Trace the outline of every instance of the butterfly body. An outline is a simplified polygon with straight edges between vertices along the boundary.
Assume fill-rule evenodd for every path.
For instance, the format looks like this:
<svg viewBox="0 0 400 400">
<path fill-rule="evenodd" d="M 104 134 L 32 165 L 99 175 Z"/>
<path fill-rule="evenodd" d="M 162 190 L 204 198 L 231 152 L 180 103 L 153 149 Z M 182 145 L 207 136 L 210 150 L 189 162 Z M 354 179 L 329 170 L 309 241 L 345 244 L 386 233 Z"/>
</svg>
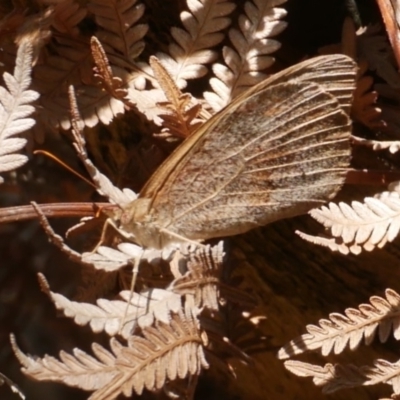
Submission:
<svg viewBox="0 0 400 400">
<path fill-rule="evenodd" d="M 235 235 L 280 219 L 302 214 L 328 200 L 335 195 L 342 185 L 349 165 L 351 153 L 350 143 L 351 123 L 348 113 L 355 84 L 356 67 L 352 60 L 343 55 L 319 57 L 313 61 L 307 61 L 273 76 L 233 100 L 230 105 L 214 116 L 188 138 L 160 167 L 142 190 L 138 198 L 125 208 L 121 216 L 121 227 L 124 231 L 132 233 L 138 243 L 145 247 L 161 248 L 168 244 L 188 241 L 203 241 L 211 238 Z"/>
</svg>

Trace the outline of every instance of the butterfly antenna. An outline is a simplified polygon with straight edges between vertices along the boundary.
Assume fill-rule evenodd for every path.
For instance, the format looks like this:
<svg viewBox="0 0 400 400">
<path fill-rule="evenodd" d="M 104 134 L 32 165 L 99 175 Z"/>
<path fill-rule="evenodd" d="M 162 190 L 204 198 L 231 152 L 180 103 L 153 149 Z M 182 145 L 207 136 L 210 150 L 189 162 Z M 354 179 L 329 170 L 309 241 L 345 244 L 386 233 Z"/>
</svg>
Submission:
<svg viewBox="0 0 400 400">
<path fill-rule="evenodd" d="M 51 153 L 47 151 L 43 150 L 36 150 L 32 153 L 35 154 L 41 154 L 48 157 L 62 166 L 70 172 L 84 181 L 96 189 L 96 186 L 89 180 L 62 161 Z"/>
</svg>

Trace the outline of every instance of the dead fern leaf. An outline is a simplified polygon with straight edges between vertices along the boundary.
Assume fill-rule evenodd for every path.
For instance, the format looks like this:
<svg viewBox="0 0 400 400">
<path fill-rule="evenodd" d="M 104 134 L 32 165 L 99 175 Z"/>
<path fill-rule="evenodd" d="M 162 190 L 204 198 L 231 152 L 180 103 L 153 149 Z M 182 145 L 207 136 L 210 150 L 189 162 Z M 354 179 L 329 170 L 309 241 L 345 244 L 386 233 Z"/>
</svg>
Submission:
<svg viewBox="0 0 400 400">
<path fill-rule="evenodd" d="M 137 23 L 143 15 L 145 8 L 143 4 L 137 2 L 137 0 L 89 0 L 88 8 L 94 15 L 96 23 L 101 28 L 97 31 L 96 35 L 98 39 L 103 45 L 106 52 L 113 64 L 121 67 L 125 67 L 141 54 L 145 45 L 143 39 L 148 30 L 148 25 Z"/>
<path fill-rule="evenodd" d="M 72 135 L 74 139 L 74 146 L 78 156 L 84 165 L 93 182 L 94 185 L 99 194 L 107 197 L 109 201 L 119 205 L 127 204 L 137 197 L 133 191 L 129 190 L 122 190 L 113 185 L 111 181 L 95 167 L 89 158 L 86 149 L 86 144 L 83 132 L 83 121 L 80 114 L 80 110 L 78 106 L 74 88 L 70 85 L 68 95 L 68 108 L 70 111 L 70 120 Z"/>
<path fill-rule="evenodd" d="M 96 84 L 92 70 L 93 66 L 90 45 L 81 39 L 77 40 L 59 36 L 57 40 L 57 45 L 53 48 L 55 55 L 48 56 L 43 65 L 38 65 L 35 70 L 35 86 L 42 95 L 41 99 L 42 111 L 39 116 L 48 127 L 56 128 L 60 126 L 64 129 L 70 129 L 70 121 L 68 112 L 69 106 L 67 93 L 68 85 L 73 84 L 79 92 L 79 107 L 85 126 L 93 127 L 100 121 L 105 124 L 109 124 L 116 115 L 124 112 L 124 104 L 119 100 L 112 97 Z"/>
<path fill-rule="evenodd" d="M 205 343 L 200 330 L 195 316 L 188 312 L 171 315 L 171 321 L 167 324 L 158 321 L 154 327 L 147 327 L 142 330 L 142 336 L 130 336 L 127 348 L 113 338 L 110 342 L 112 353 L 97 344 L 91 345 L 96 358 L 78 349 L 74 349 L 72 356 L 64 352 L 60 352 L 60 360 L 47 355 L 42 359 L 35 359 L 24 354 L 17 346 L 13 338 L 12 343 L 15 354 L 23 366 L 22 371 L 27 375 L 35 379 L 57 381 L 86 390 L 95 390 L 88 400 L 113 400 L 120 394 L 130 397 L 133 391 L 140 395 L 144 389 L 155 391 L 161 389 L 166 382 L 198 375 L 203 368 L 208 368 L 208 364 L 205 359 L 203 347 Z"/>
<path fill-rule="evenodd" d="M 52 35 L 51 28 L 51 23 L 53 19 L 53 10 L 50 8 L 45 8 L 35 14 L 25 17 L 18 29 L 14 41 L 17 46 L 20 46 L 24 43 L 28 43 L 32 50 L 32 65 L 36 65 L 40 54 L 43 47 L 47 45 Z"/>
<path fill-rule="evenodd" d="M 175 27 L 171 28 L 171 34 L 175 41 L 169 45 L 169 55 L 158 53 L 157 56 L 168 71 L 179 88 L 185 88 L 188 79 L 195 79 L 204 76 L 207 72 L 205 65 L 214 61 L 217 56 L 216 51 L 209 50 L 220 43 L 224 39 L 224 34 L 220 32 L 225 29 L 231 22 L 227 16 L 234 10 L 235 6 L 232 1 L 222 0 L 187 0 L 187 3 L 189 11 L 183 11 L 180 16 L 183 25 L 185 29 Z"/>
<path fill-rule="evenodd" d="M 127 94 L 127 90 L 123 88 L 123 82 L 121 78 L 114 76 L 111 68 L 106 54 L 100 42 L 94 35 L 91 39 L 91 48 L 92 54 L 96 67 L 95 66 L 94 76 L 98 78 L 104 89 L 112 96 L 118 99 L 123 99 Z"/>
<path fill-rule="evenodd" d="M 356 387 L 365 384 L 366 379 L 361 370 L 357 367 L 353 365 L 348 365 L 344 366 L 339 364 L 335 365 L 328 363 L 323 367 L 295 360 L 287 360 L 284 364 L 287 369 L 294 374 L 301 377 L 312 377 L 313 383 L 317 386 L 323 386 L 323 393 L 332 393 L 338 390 L 348 388 Z"/>
<path fill-rule="evenodd" d="M 352 365 L 333 364 L 327 363 L 323 367 L 299 361 L 291 360 L 284 362 L 285 366 L 289 371 L 298 376 L 305 377 L 312 377 L 313 383 L 317 386 L 323 386 L 323 393 L 329 394 L 342 389 L 364 386 L 370 386 L 384 383 L 392 386 L 394 392 L 393 399 L 400 393 L 400 360 L 394 363 L 391 363 L 382 359 L 374 360 L 374 366 L 365 366 L 359 367 Z"/>
<path fill-rule="evenodd" d="M 168 113 L 160 113 L 159 116 L 162 120 L 162 124 L 165 128 L 162 130 L 163 134 L 183 138 L 187 137 L 202 123 L 195 119 L 198 115 L 201 109 L 201 105 L 188 93 L 183 94 L 167 71 L 156 57 L 152 56 L 150 59 L 150 63 L 156 78 L 168 101 L 156 103 L 158 107 L 167 112 Z"/>
<path fill-rule="evenodd" d="M 119 294 L 123 300 L 115 300 L 97 299 L 96 305 L 87 303 L 71 301 L 60 294 L 51 292 L 43 275 L 39 275 L 39 278 L 42 290 L 49 296 L 58 310 L 62 310 L 66 317 L 73 318 L 76 324 L 82 326 L 89 324 L 90 328 L 96 333 L 104 331 L 110 336 L 114 336 L 119 334 L 126 339 L 134 332 L 137 327 L 144 328 L 153 325 L 155 321 L 169 323 L 171 312 L 178 313 L 182 307 L 181 297 L 171 291 L 160 289 L 154 289 L 138 293 L 131 294 L 130 291 L 124 291 Z"/>
<path fill-rule="evenodd" d="M 34 108 L 30 103 L 34 102 L 40 95 L 36 92 L 28 89 L 31 83 L 32 49 L 29 44 L 22 44 L 19 48 L 17 54 L 15 67 L 12 75 L 7 72 L 3 73 L 3 77 L 6 87 L 0 86 L 0 172 L 12 171 L 26 163 L 28 159 L 25 155 L 17 154 L 26 144 L 26 139 L 19 137 L 14 137 L 28 130 L 34 126 L 35 120 L 27 117 L 34 112 Z M 4 181 L 0 175 L 0 184 Z"/>
<path fill-rule="evenodd" d="M 325 356 L 333 352 L 337 354 L 341 353 L 347 345 L 352 351 L 358 346 L 364 337 L 366 346 L 371 344 L 378 330 L 380 342 L 385 342 L 388 338 L 392 330 L 396 340 L 400 340 L 400 295 L 393 290 L 389 289 L 385 291 L 386 299 L 376 296 L 370 298 L 370 304 L 361 304 L 358 310 L 353 308 L 349 308 L 345 310 L 345 315 L 337 313 L 333 313 L 329 315 L 329 320 L 323 318 L 319 322 L 319 326 L 309 325 L 305 328 L 309 332 L 293 340 L 283 347 L 278 353 L 279 359 L 284 359 L 312 350 L 320 349 L 323 356 Z"/>
<path fill-rule="evenodd" d="M 315 244 L 328 247 L 333 251 L 339 251 L 345 254 L 351 253 L 355 254 L 359 254 L 362 250 L 371 251 L 376 247 L 381 248 L 388 242 L 392 241 L 397 237 L 400 227 L 400 200 L 399 193 L 395 192 L 384 192 L 374 197 L 368 197 L 364 199 L 364 203 L 354 201 L 349 205 L 342 202 L 338 204 L 331 203 L 318 209 L 314 209 L 310 211 L 311 216 L 326 227 L 330 229 L 332 236 L 336 239 L 329 239 L 317 237 L 305 234 L 301 232 L 297 232 L 302 238 Z M 338 243 L 339 238 L 344 243 Z"/>
<path fill-rule="evenodd" d="M 265 79 L 266 75 L 261 72 L 273 64 L 274 58 L 269 55 L 281 47 L 279 42 L 270 38 L 275 36 L 285 29 L 287 24 L 281 20 L 286 14 L 286 10 L 276 7 L 287 0 L 255 0 L 244 3 L 245 14 L 239 16 L 239 30 L 231 28 L 229 32 L 229 38 L 234 48 L 226 46 L 223 50 L 223 57 L 226 65 L 220 64 L 214 64 L 212 68 L 215 75 L 209 82 L 214 92 L 205 92 L 204 97 L 214 110 L 218 111 L 224 107 L 241 92 Z"/>
<path fill-rule="evenodd" d="M 384 383 L 392 386 L 394 393 L 398 395 L 400 394 L 400 360 L 393 363 L 383 359 L 379 359 L 374 361 L 374 367 L 366 366 L 362 367 L 361 369 L 363 373 L 368 379 L 363 385 L 374 385 Z"/>
<path fill-rule="evenodd" d="M 66 34 L 73 36 L 79 36 L 79 29 L 77 25 L 86 17 L 87 13 L 87 9 L 83 7 L 73 0 L 64 0 L 54 5 L 54 9 L 51 24 L 57 31 L 61 33 Z"/>
<path fill-rule="evenodd" d="M 219 308 L 218 302 L 219 296 L 219 278 L 221 271 L 224 256 L 223 249 L 223 243 L 221 240 L 218 245 L 213 247 L 208 246 L 205 248 L 198 248 L 195 254 L 190 254 L 187 263 L 187 267 L 188 271 L 181 277 L 174 280 L 168 288 L 181 296 L 191 294 L 194 298 L 194 305 L 199 308 L 203 307 L 217 311 Z"/>
<path fill-rule="evenodd" d="M 25 400 L 26 397 L 25 396 L 19 387 L 10 379 L 5 375 L 1 373 L 0 374 L 0 386 L 4 384 L 8 385 L 12 392 L 17 394 L 22 400 Z"/>
</svg>

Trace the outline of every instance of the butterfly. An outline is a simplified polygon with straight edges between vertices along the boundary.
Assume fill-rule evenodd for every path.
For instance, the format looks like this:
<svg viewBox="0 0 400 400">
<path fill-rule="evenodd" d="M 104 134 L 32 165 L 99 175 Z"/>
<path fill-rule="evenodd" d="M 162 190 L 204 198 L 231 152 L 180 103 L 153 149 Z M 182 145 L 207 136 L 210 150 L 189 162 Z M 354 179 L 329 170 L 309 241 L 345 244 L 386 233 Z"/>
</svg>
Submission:
<svg viewBox="0 0 400 400">
<path fill-rule="evenodd" d="M 332 198 L 343 185 L 351 156 L 350 136 L 352 127 L 349 115 L 356 81 L 357 67 L 352 59 L 343 55 L 328 55 L 307 60 L 274 75 L 244 92 L 200 127 L 170 155 L 149 180 L 135 200 L 123 208 L 117 215 L 117 225 L 120 230 L 133 237 L 135 242 L 145 248 L 162 248 L 168 244 L 189 241 L 199 242 L 212 238 L 236 235 L 277 220 L 302 214 Z"/>
</svg>

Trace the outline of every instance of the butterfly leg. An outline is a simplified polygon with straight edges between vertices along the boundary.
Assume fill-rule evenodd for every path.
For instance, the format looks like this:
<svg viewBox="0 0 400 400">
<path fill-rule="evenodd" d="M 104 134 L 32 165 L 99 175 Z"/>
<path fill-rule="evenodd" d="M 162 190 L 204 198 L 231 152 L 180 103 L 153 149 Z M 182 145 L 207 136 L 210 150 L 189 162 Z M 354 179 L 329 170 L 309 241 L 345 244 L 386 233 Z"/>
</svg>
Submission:
<svg viewBox="0 0 400 400">
<path fill-rule="evenodd" d="M 134 236 L 131 234 L 126 232 L 118 227 L 113 219 L 109 218 L 107 218 L 104 224 L 100 238 L 100 239 L 94 248 L 91 252 L 91 253 L 95 253 L 101 245 L 105 240 L 106 234 L 108 227 L 111 227 L 118 232 L 121 236 L 130 241 L 134 241 Z"/>
<path fill-rule="evenodd" d="M 130 295 L 128 300 L 127 303 L 121 323 L 120 328 L 120 332 L 121 332 L 124 326 L 127 319 L 128 312 L 129 306 L 131 303 L 133 296 L 135 286 L 137 277 L 139 271 L 139 267 L 142 256 L 143 253 L 133 260 L 133 264 L 132 273 L 132 277 L 130 289 Z M 132 260 L 129 261 L 132 263 Z"/>
<path fill-rule="evenodd" d="M 160 233 L 166 234 L 172 238 L 174 238 L 178 239 L 179 242 L 193 244 L 198 247 L 207 247 L 199 241 L 189 239 L 183 236 L 173 232 L 167 229 L 163 228 L 161 230 L 160 228 Z M 164 247 L 164 246 L 165 245 L 161 246 Z"/>
</svg>

